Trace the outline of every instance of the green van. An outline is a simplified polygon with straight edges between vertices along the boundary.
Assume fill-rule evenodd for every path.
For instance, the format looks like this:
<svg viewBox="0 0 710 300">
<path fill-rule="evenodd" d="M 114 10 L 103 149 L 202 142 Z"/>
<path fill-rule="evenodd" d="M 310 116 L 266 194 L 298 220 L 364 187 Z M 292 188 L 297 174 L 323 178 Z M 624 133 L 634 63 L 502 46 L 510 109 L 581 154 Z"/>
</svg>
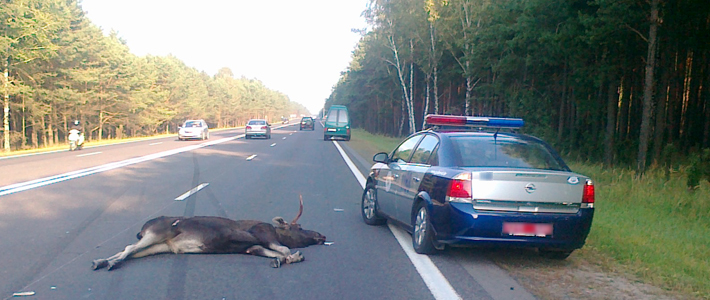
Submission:
<svg viewBox="0 0 710 300">
<path fill-rule="evenodd" d="M 347 107 L 342 105 L 332 105 L 329 110 L 326 117 L 324 124 L 324 141 L 326 141 L 333 137 L 341 137 L 348 141 L 349 141 L 351 136 L 350 127 L 350 123 L 348 111 Z"/>
</svg>

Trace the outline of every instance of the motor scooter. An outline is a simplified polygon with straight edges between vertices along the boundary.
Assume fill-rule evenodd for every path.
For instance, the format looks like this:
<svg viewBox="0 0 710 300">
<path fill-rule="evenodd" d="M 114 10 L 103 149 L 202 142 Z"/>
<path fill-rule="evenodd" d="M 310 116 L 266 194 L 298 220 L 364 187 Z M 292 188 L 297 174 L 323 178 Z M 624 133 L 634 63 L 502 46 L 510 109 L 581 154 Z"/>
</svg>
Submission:
<svg viewBox="0 0 710 300">
<path fill-rule="evenodd" d="M 84 139 L 84 135 L 79 130 L 75 129 L 71 129 L 69 132 L 68 141 L 69 139 L 69 150 L 72 151 L 77 150 L 81 150 L 83 147 Z"/>
</svg>

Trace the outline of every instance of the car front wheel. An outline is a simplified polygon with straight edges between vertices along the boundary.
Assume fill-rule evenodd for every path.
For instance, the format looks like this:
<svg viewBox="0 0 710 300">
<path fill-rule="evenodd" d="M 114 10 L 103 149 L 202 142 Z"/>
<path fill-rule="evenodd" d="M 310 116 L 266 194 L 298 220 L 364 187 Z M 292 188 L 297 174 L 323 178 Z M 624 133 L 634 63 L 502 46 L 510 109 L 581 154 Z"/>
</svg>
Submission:
<svg viewBox="0 0 710 300">
<path fill-rule="evenodd" d="M 424 203 L 420 203 L 418 206 L 413 225 L 414 229 L 412 235 L 413 247 L 416 252 L 420 254 L 433 254 L 437 248 L 434 247 L 432 226 L 430 222 L 429 213 Z"/>
<path fill-rule="evenodd" d="M 376 189 L 373 184 L 369 184 L 366 188 L 363 194 L 362 199 L 361 211 L 362 217 L 365 223 L 369 225 L 380 225 L 384 224 L 386 220 L 379 216 L 377 209 L 377 196 Z"/>
</svg>

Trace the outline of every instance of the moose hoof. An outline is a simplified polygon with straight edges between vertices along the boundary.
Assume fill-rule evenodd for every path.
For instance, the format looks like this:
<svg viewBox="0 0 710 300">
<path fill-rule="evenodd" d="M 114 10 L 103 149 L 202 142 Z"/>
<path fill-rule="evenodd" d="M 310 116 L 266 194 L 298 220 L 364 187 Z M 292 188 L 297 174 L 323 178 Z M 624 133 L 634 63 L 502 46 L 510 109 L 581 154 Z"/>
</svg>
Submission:
<svg viewBox="0 0 710 300">
<path fill-rule="evenodd" d="M 271 267 L 274 268 L 279 268 L 281 267 L 281 263 L 280 259 L 276 258 L 271 261 Z"/>
<path fill-rule="evenodd" d="M 92 268 L 93 270 L 97 270 L 108 266 L 108 261 L 105 259 L 97 259 L 92 262 Z"/>
<path fill-rule="evenodd" d="M 110 271 L 119 268 L 121 262 L 119 261 L 113 261 L 108 263 L 108 266 L 107 270 Z"/>
<path fill-rule="evenodd" d="M 305 260 L 305 258 L 300 251 L 297 251 L 287 257 L 286 261 L 288 264 L 300 262 Z"/>
</svg>

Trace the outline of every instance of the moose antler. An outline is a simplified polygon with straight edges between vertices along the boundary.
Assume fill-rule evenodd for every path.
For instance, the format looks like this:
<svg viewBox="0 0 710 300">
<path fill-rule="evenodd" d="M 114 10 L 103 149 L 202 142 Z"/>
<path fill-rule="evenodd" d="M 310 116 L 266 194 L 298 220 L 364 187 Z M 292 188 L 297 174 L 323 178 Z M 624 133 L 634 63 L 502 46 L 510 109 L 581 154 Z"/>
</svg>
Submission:
<svg viewBox="0 0 710 300">
<path fill-rule="evenodd" d="M 300 206 L 298 215 L 291 222 L 292 225 L 296 225 L 297 220 L 301 217 L 303 210 L 303 203 L 302 196 L 300 193 L 299 196 Z"/>
</svg>

